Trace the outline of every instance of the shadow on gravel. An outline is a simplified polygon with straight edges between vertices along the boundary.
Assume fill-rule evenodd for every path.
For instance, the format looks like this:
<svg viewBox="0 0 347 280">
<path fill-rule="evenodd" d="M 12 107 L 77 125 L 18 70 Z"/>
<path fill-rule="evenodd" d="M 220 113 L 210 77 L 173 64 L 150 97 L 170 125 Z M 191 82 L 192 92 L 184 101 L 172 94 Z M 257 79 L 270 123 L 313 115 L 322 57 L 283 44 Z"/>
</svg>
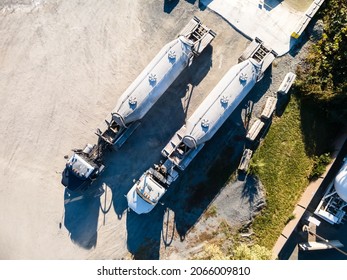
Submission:
<svg viewBox="0 0 347 280">
<path fill-rule="evenodd" d="M 71 240 L 77 245 L 86 249 L 91 249 L 96 246 L 97 240 L 97 226 L 99 213 L 100 203 L 99 196 L 89 195 L 83 195 L 75 193 L 72 193 L 65 189 L 64 198 L 64 206 L 65 212 L 64 221 L 64 225 L 69 232 Z"/>
<path fill-rule="evenodd" d="M 126 224 L 128 233 L 127 238 L 128 250 L 133 254 L 133 258 L 137 260 L 156 260 L 160 257 L 159 253 L 160 249 L 161 234 L 163 222 L 163 218 L 165 209 L 161 204 L 158 204 L 150 213 L 146 214 L 139 215 L 132 211 L 127 212 Z"/>
<path fill-rule="evenodd" d="M 209 141 L 192 162 L 190 166 L 182 173 L 179 179 L 167 192 L 163 200 L 166 206 L 170 208 L 175 214 L 175 220 L 176 228 L 181 240 L 184 240 L 186 235 L 199 219 L 224 186 L 227 181 L 236 168 L 238 159 L 243 147 L 243 142 L 238 140 L 244 133 L 243 127 L 237 125 L 229 119 L 217 133 L 214 138 Z"/>
<path fill-rule="evenodd" d="M 164 7 L 163 9 L 165 13 L 169 13 L 170 14 L 177 5 L 178 4 L 180 0 L 164 0 Z"/>
<path fill-rule="evenodd" d="M 202 11 L 204 11 L 207 7 L 213 0 L 206 0 L 202 2 L 203 1 L 199 0 L 199 9 Z"/>
</svg>

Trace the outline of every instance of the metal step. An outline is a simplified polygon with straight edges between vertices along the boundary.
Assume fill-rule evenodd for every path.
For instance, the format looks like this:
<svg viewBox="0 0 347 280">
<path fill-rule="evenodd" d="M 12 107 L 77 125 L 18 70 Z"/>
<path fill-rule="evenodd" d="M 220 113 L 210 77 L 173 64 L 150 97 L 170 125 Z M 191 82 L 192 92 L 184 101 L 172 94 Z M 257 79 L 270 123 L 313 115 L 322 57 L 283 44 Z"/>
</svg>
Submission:
<svg viewBox="0 0 347 280">
<path fill-rule="evenodd" d="M 183 136 L 181 135 L 185 135 L 185 132 L 186 128 L 184 125 L 180 130 L 176 132 L 174 136 L 171 138 L 169 142 L 164 148 L 161 152 L 161 154 L 165 157 L 169 157 L 179 144 L 180 143 L 181 143 Z"/>
</svg>

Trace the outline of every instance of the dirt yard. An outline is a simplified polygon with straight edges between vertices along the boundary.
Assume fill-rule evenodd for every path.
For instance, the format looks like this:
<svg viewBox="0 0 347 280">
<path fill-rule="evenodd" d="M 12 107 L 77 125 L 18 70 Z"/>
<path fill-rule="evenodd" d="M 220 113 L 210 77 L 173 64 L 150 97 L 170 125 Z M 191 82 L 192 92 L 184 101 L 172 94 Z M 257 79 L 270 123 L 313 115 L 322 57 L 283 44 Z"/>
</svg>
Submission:
<svg viewBox="0 0 347 280">
<path fill-rule="evenodd" d="M 196 245 L 196 238 L 189 235 L 198 226 L 200 233 L 205 229 L 201 217 L 213 201 L 217 201 L 223 218 L 235 222 L 235 227 L 250 219 L 253 209 L 240 184 L 236 192 L 223 187 L 238 163 L 243 147 L 242 138 L 245 132 L 242 117 L 244 103 L 202 151 L 178 182 L 170 188 L 163 200 L 164 205 L 159 205 L 149 214 L 139 216 L 127 210 L 125 195 L 132 186 L 132 181 L 159 159 L 161 150 L 177 129 L 181 126 L 238 58 L 249 42 L 218 15 L 199 5 L 198 1 L 169 1 L 151 0 L 146 1 L 72 0 L 5 0 L 0 3 L 0 208 L 0 259 L 119 259 L 126 258 L 149 259 L 184 259 L 188 257 L 186 249 Z M 112 152 L 105 157 L 107 167 L 97 184 L 105 191 L 101 196 L 95 195 L 76 196 L 66 192 L 60 182 L 66 155 L 71 155 L 71 148 L 82 148 L 87 143 L 96 143 L 94 131 L 115 106 L 117 99 L 161 48 L 176 37 L 194 14 L 217 33 L 215 40 L 178 78 L 143 120 L 141 125 L 119 152 Z M 272 79 L 269 71 L 249 97 L 261 106 L 265 94 L 273 94 L 269 89 Z M 218 173 L 223 167 L 228 173 Z"/>
</svg>

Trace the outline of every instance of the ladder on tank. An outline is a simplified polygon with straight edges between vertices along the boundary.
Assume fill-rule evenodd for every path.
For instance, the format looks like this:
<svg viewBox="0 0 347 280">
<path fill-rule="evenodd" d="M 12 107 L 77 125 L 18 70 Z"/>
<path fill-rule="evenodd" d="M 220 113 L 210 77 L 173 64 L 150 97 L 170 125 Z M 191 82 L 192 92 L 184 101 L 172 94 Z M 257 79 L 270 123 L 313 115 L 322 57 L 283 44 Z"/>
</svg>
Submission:
<svg viewBox="0 0 347 280">
<path fill-rule="evenodd" d="M 267 55 L 272 51 L 268 49 L 262 44 L 260 44 L 258 49 L 257 50 L 253 55 L 252 58 L 254 58 L 257 62 L 261 62 L 265 57 Z"/>
<path fill-rule="evenodd" d="M 190 41 L 193 45 L 192 52 L 193 50 L 194 55 L 198 56 L 211 42 L 215 37 L 216 33 L 201 23 L 201 22 L 195 15 L 194 18 L 190 20 L 190 21 L 182 30 L 178 35 L 183 36 Z"/>
</svg>

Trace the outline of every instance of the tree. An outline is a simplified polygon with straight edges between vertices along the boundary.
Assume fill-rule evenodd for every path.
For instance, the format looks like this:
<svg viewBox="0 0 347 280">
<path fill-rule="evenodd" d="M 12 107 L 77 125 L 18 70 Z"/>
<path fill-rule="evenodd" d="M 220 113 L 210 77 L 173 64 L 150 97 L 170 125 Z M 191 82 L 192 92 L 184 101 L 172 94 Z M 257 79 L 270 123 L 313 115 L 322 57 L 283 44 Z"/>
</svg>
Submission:
<svg viewBox="0 0 347 280">
<path fill-rule="evenodd" d="M 317 106 L 326 112 L 327 117 L 332 121 L 344 124 L 347 117 L 347 109 L 345 105 L 347 102 L 347 44 L 347 1 L 331 0 L 324 3 L 325 7 L 322 11 L 324 26 L 324 32 L 322 38 L 317 43 L 313 45 L 307 58 L 304 66 L 297 71 L 298 76 L 297 87 L 304 97 L 308 97 L 314 100 Z"/>
</svg>

